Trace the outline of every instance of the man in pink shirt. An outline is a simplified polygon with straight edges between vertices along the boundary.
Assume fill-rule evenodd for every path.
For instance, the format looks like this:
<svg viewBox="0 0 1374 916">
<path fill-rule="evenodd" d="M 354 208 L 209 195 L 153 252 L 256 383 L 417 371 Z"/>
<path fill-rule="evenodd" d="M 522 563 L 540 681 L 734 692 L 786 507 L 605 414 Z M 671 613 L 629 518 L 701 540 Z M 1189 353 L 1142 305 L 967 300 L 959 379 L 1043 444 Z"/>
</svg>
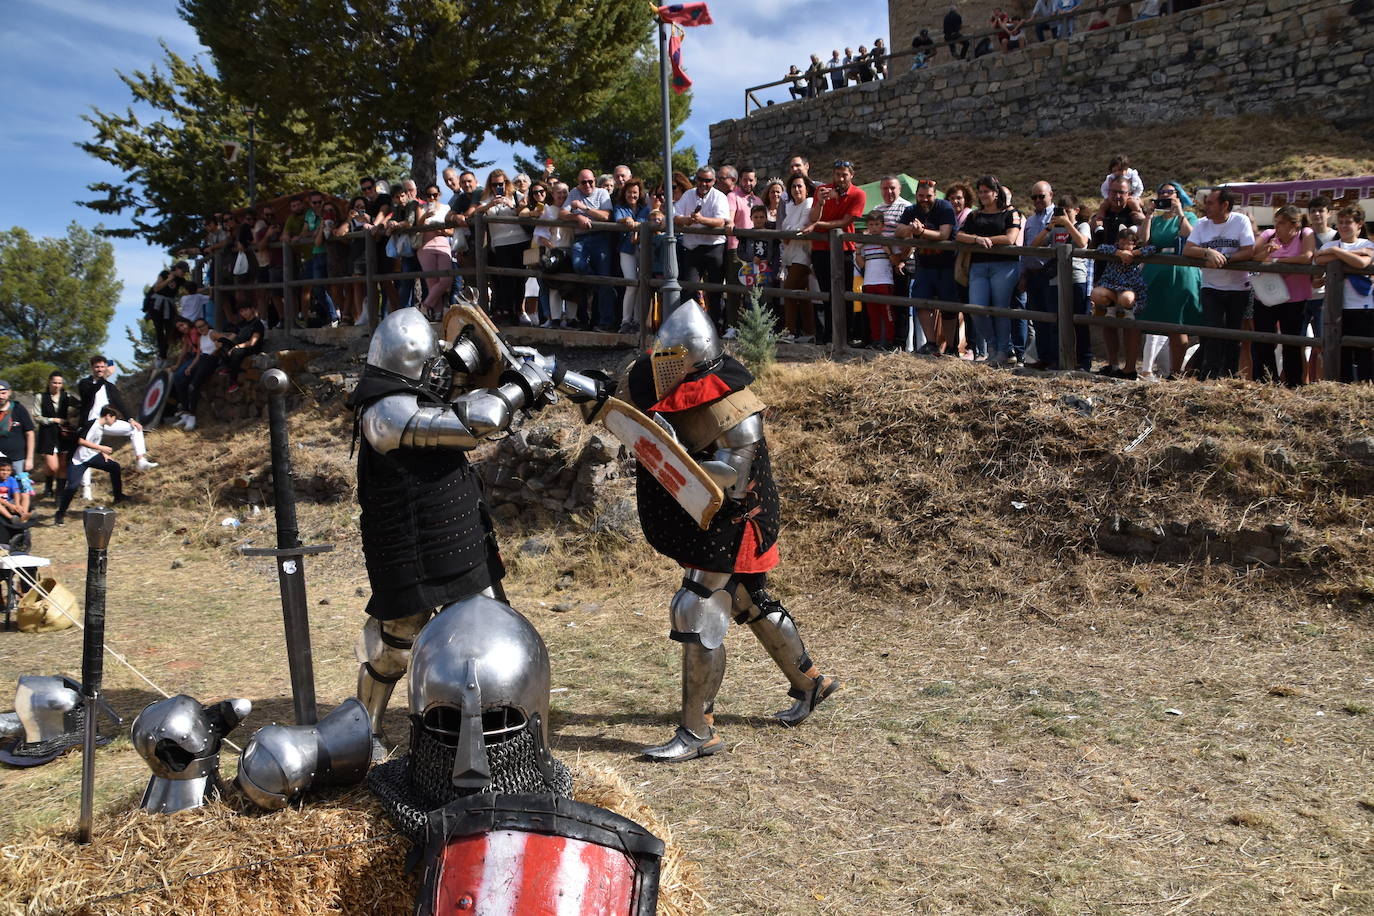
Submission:
<svg viewBox="0 0 1374 916">
<path fill-rule="evenodd" d="M 737 169 L 729 164 L 720 168 L 718 175 L 720 190 L 726 194 L 730 209 L 730 226 L 736 230 L 754 228 L 750 211 L 762 201 L 752 193 L 756 183 L 756 172 L 751 168 Z M 739 256 L 741 239 L 730 232 L 727 241 L 725 272 L 726 283 L 737 283 L 743 261 Z M 726 338 L 734 338 L 742 304 L 742 296 L 733 293 L 726 296 Z"/>
</svg>

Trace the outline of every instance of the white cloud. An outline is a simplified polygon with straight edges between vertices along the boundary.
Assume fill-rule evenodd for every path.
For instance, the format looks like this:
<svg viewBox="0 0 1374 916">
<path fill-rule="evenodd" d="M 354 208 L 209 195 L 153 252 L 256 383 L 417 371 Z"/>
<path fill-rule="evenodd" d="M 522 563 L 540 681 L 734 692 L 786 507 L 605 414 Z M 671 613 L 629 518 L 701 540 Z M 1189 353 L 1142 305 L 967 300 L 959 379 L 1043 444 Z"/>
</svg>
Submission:
<svg viewBox="0 0 1374 916">
<path fill-rule="evenodd" d="M 709 124 L 744 116 L 744 88 L 781 78 L 793 62 L 804 70 L 812 53 L 826 59 L 834 47 L 870 45 L 876 36 L 887 38 L 887 8 L 881 0 L 855 0 L 842 6 L 829 2 L 790 2 L 786 0 L 764 0 L 750 4 L 722 3 L 712 5 L 713 26 L 687 29 L 683 45 L 684 68 L 693 81 L 693 112 L 685 128 L 684 142 L 694 143 L 703 159 L 709 152 Z M 790 99 L 785 85 L 759 94 L 761 101 Z"/>
<path fill-rule="evenodd" d="M 128 2 L 104 3 L 91 0 L 21 0 L 21 5 L 36 7 L 56 16 L 77 20 L 91 30 L 112 30 L 138 35 L 145 38 L 165 40 L 174 47 L 193 52 L 201 48 L 193 29 L 175 13 L 174 5 L 170 3 L 160 4 L 167 12 L 156 12 Z"/>
</svg>

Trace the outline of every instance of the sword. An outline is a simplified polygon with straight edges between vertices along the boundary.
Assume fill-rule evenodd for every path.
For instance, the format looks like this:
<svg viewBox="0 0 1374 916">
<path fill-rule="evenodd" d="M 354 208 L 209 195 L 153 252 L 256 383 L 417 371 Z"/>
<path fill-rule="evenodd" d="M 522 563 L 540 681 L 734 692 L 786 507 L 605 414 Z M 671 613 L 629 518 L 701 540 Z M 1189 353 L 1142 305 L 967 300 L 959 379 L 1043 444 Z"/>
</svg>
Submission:
<svg viewBox="0 0 1374 916">
<path fill-rule="evenodd" d="M 299 539 L 294 490 L 292 482 L 285 400 L 289 379 L 281 369 L 272 369 L 263 374 L 261 384 L 269 396 L 269 416 L 277 540 L 277 548 L 240 548 L 240 555 L 274 557 L 277 561 L 288 660 L 297 725 L 314 725 L 317 720 L 315 690 L 304 572 L 304 557 L 308 555 L 332 551 L 334 545 L 301 546 Z"/>
<path fill-rule="evenodd" d="M 106 578 L 109 543 L 114 529 L 116 512 L 102 507 L 85 510 L 83 520 L 88 547 L 82 668 L 82 690 L 85 712 L 80 809 L 78 839 L 83 845 L 91 842 L 92 811 L 94 784 L 94 755 L 96 744 L 99 695 L 103 673 L 104 629 L 106 602 Z"/>
</svg>

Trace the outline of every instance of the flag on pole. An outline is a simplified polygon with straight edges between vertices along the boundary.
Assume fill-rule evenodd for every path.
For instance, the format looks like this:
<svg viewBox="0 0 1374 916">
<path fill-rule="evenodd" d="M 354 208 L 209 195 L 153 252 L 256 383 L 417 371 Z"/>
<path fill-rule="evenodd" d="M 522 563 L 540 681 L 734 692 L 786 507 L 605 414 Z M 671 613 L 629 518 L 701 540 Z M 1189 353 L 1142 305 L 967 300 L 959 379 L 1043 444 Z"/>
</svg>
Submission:
<svg viewBox="0 0 1374 916">
<path fill-rule="evenodd" d="M 676 24 L 689 27 L 694 26 L 710 25 L 712 22 L 706 2 L 689 2 L 691 3 L 672 4 L 658 7 L 657 14 L 663 22 Z"/>
<path fill-rule="evenodd" d="M 692 87 L 692 81 L 687 75 L 682 67 L 681 52 L 682 41 L 684 34 L 680 29 L 674 28 L 668 43 L 668 50 L 672 73 L 671 84 L 675 94 L 682 94 Z"/>
</svg>

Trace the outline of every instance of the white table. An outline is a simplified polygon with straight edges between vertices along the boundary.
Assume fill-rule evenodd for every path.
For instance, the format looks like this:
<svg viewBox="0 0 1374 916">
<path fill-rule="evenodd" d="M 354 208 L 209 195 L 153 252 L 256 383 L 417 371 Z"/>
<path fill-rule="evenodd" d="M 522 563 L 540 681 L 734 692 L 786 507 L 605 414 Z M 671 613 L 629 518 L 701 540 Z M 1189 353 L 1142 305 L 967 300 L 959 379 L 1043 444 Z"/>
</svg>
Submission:
<svg viewBox="0 0 1374 916">
<path fill-rule="evenodd" d="M 51 559 L 27 554 L 18 554 L 0 553 L 0 589 L 4 590 L 0 596 L 0 608 L 4 615 L 3 629 L 11 629 L 15 626 L 12 615 L 18 604 L 19 599 L 13 584 L 13 573 L 18 570 L 20 575 L 31 586 L 36 585 L 35 577 L 24 571 L 50 566 Z"/>
</svg>

